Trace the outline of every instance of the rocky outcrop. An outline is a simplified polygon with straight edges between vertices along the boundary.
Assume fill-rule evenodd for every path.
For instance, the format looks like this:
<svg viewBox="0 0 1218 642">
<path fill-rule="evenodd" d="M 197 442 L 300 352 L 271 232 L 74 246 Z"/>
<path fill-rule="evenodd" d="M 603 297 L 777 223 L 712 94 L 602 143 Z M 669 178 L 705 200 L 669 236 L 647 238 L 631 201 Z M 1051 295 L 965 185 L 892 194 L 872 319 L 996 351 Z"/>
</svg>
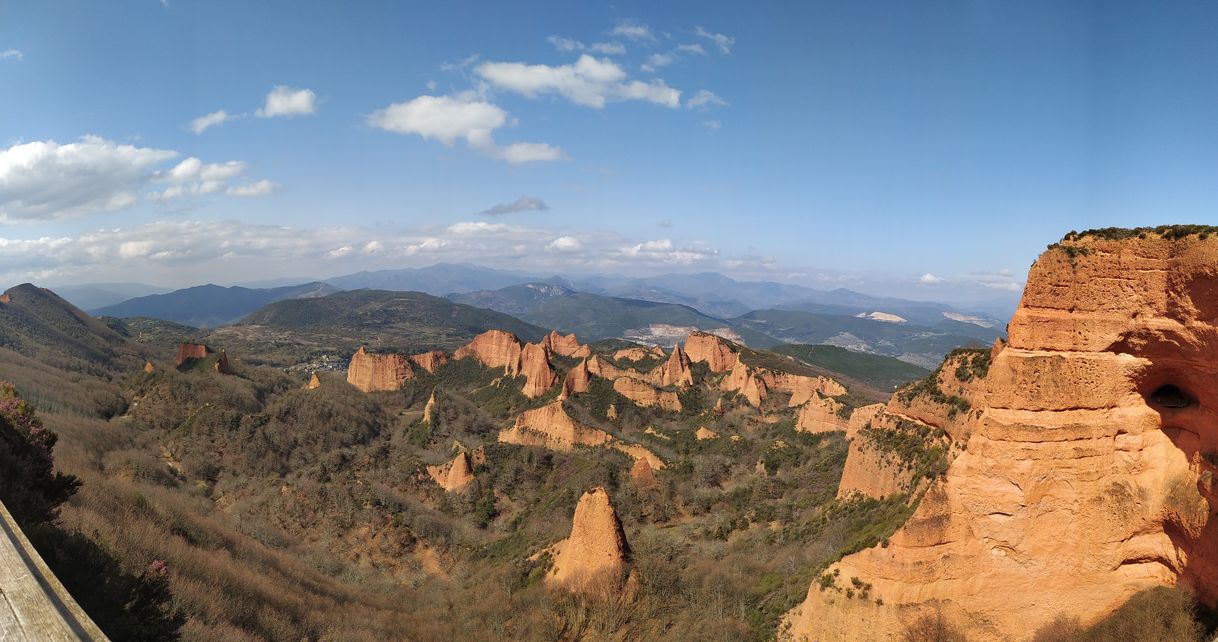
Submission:
<svg viewBox="0 0 1218 642">
<path fill-rule="evenodd" d="M 471 485 L 474 480 L 470 458 L 466 452 L 462 451 L 449 463 L 438 466 L 428 466 L 427 470 L 430 477 L 447 492 L 454 493 L 461 493 Z"/>
<path fill-rule="evenodd" d="M 155 372 L 155 367 L 151 361 L 146 361 L 143 367 L 142 371 L 145 373 L 151 373 Z"/>
<path fill-rule="evenodd" d="M 847 439 L 853 439 L 858 432 L 860 430 L 872 421 L 879 413 L 885 409 L 885 404 L 878 403 L 856 408 L 851 412 L 846 429 L 846 435 Z"/>
<path fill-rule="evenodd" d="M 499 330 L 490 330 L 479 335 L 470 343 L 458 349 L 454 354 L 454 359 L 474 358 L 487 367 L 504 369 L 505 374 L 512 377 L 523 375 L 527 378 L 521 393 L 528 397 L 535 398 L 548 392 L 557 380 L 549 361 L 546 347 L 541 344 L 528 344 L 522 345 L 515 335 Z"/>
<path fill-rule="evenodd" d="M 414 377 L 414 373 L 406 358 L 396 354 L 370 354 L 362 347 L 352 356 L 347 373 L 347 381 L 364 392 L 391 391 L 398 390 L 405 381 Z"/>
<path fill-rule="evenodd" d="M 570 452 L 577 446 L 597 446 L 609 444 L 613 439 L 609 433 L 595 428 L 584 426 L 576 422 L 566 413 L 561 401 L 555 401 L 545 406 L 524 412 L 519 416 L 511 429 L 500 431 L 497 439 L 502 443 L 509 443 L 528 446 L 537 446 L 561 452 Z"/>
<path fill-rule="evenodd" d="M 716 335 L 697 331 L 689 333 L 685 341 L 685 350 L 691 361 L 707 363 L 712 372 L 726 372 L 731 370 L 737 361 L 737 351 L 728 341 Z"/>
<path fill-rule="evenodd" d="M 646 348 L 642 347 L 631 347 L 618 350 L 611 355 L 615 361 L 632 361 L 636 362 L 651 358 L 664 358 L 665 354 L 663 350 L 657 347 Z"/>
<path fill-rule="evenodd" d="M 526 397 L 533 398 L 539 397 L 549 391 L 557 381 L 557 377 L 553 370 L 548 357 L 547 349 L 539 344 L 526 344 L 522 350 L 521 355 L 520 373 L 527 377 L 522 392 Z"/>
<path fill-rule="evenodd" d="M 580 356 L 584 356 L 582 347 L 578 342 L 575 333 L 565 336 L 560 334 L 556 331 L 553 331 L 543 338 L 542 344 L 552 352 L 561 356 L 568 357 Z"/>
<path fill-rule="evenodd" d="M 314 372 L 305 387 L 308 390 L 315 390 L 321 388 L 321 382 L 319 377 L 316 372 Z"/>
<path fill-rule="evenodd" d="M 435 373 L 437 369 L 446 364 L 449 360 L 448 354 L 442 351 L 431 351 L 412 355 L 409 357 L 411 362 L 430 373 Z"/>
<path fill-rule="evenodd" d="M 190 360 L 201 360 L 206 358 L 212 351 L 209 347 L 204 344 L 192 343 L 181 343 L 178 347 L 175 359 L 175 368 L 180 368 Z"/>
<path fill-rule="evenodd" d="M 799 375 L 766 369 L 758 369 L 758 375 L 769 391 L 784 392 L 791 395 L 788 406 L 792 408 L 802 406 L 816 395 L 827 397 L 836 397 L 847 393 L 846 388 L 836 381 L 827 377 Z"/>
<path fill-rule="evenodd" d="M 716 439 L 720 436 L 718 433 L 703 426 L 697 429 L 695 433 L 696 440 L 702 441 L 703 440 L 711 440 Z"/>
<path fill-rule="evenodd" d="M 662 459 L 646 448 L 640 445 L 623 443 L 616 440 L 610 444 L 615 449 L 627 455 L 636 461 L 643 460 L 647 461 L 651 469 L 656 470 L 664 469 L 666 466 Z"/>
<path fill-rule="evenodd" d="M 834 641 L 895 639 L 913 619 L 936 609 L 976 641 L 1024 640 L 1061 613 L 1089 622 L 1105 616 L 1139 590 L 1158 585 L 1188 584 L 1207 605 L 1218 599 L 1218 490 L 1213 484 L 1218 437 L 1211 407 L 1218 404 L 1218 380 L 1211 375 L 1218 356 L 1218 240 L 1174 230 L 1117 231 L 1069 237 L 1043 254 L 1032 267 L 1021 304 L 1009 326 L 1009 344 L 991 352 L 983 375 L 973 362 L 948 374 L 975 391 L 964 395 L 926 385 L 926 398 L 942 407 L 904 404 L 930 421 L 956 411 L 943 430 L 962 447 L 943 477 L 932 482 L 914 513 L 887 543 L 846 557 L 829 570 L 871 586 L 868 600 L 848 599 L 841 588 L 811 587 L 804 602 L 786 616 L 790 637 Z M 927 424 L 909 416 L 910 431 Z M 870 424 L 898 409 L 893 403 Z"/>
<path fill-rule="evenodd" d="M 614 390 L 637 405 L 644 407 L 653 407 L 672 412 L 680 412 L 682 407 L 678 395 L 671 391 L 662 391 L 647 383 L 631 377 L 622 377 L 613 382 Z"/>
<path fill-rule="evenodd" d="M 583 593 L 612 594 L 619 588 L 628 570 L 629 548 L 620 522 L 617 517 L 607 492 L 599 487 L 583 494 L 576 507 L 570 536 L 552 547 L 553 566 L 544 579 L 548 585 Z"/>
<path fill-rule="evenodd" d="M 667 360 L 651 372 L 652 383 L 659 387 L 675 386 L 682 389 L 689 387 L 693 384 L 692 372 L 689 359 L 679 346 L 675 346 Z"/>
<path fill-rule="evenodd" d="M 232 370 L 225 351 L 221 350 L 216 357 L 215 361 L 212 366 L 214 371 L 220 374 L 227 375 L 232 374 Z"/>
<path fill-rule="evenodd" d="M 430 394 L 429 398 L 425 404 L 422 417 L 422 421 L 430 426 L 435 426 L 437 397 L 434 388 Z"/>
<path fill-rule="evenodd" d="M 721 390 L 738 392 L 751 405 L 756 408 L 760 408 L 768 395 L 764 382 L 742 361 L 737 358 L 727 377 L 721 382 Z"/>
<path fill-rule="evenodd" d="M 575 394 L 589 392 L 591 381 L 591 373 L 589 368 L 587 359 L 583 359 L 579 364 L 571 369 L 564 379 L 561 393 L 559 399 L 564 400 Z"/>
<path fill-rule="evenodd" d="M 476 336 L 470 343 L 458 349 L 453 355 L 454 359 L 474 358 L 487 367 L 504 369 L 505 374 L 516 377 L 520 372 L 520 365 L 522 345 L 515 335 L 499 330 L 490 330 Z"/>
<path fill-rule="evenodd" d="M 848 418 L 842 414 L 845 407 L 839 402 L 829 397 L 825 397 L 814 391 L 811 398 L 801 407 L 797 419 L 796 430 L 813 433 L 829 432 L 847 429 Z"/>
<path fill-rule="evenodd" d="M 644 376 L 631 370 L 627 370 L 618 368 L 598 355 L 594 355 L 587 360 L 587 362 L 590 373 L 599 377 L 612 381 L 620 378 L 629 376 L 641 379 Z"/>
<path fill-rule="evenodd" d="M 929 481 L 928 474 L 934 477 L 947 460 L 947 439 L 943 431 L 909 417 L 882 409 L 852 438 L 836 497 L 843 498 L 859 495 L 880 499 L 894 495 L 912 494 Z"/>
<path fill-rule="evenodd" d="M 640 487 L 645 488 L 649 488 L 654 487 L 657 483 L 656 477 L 648 459 L 644 458 L 640 458 L 636 460 L 629 473 L 631 480 Z"/>
</svg>

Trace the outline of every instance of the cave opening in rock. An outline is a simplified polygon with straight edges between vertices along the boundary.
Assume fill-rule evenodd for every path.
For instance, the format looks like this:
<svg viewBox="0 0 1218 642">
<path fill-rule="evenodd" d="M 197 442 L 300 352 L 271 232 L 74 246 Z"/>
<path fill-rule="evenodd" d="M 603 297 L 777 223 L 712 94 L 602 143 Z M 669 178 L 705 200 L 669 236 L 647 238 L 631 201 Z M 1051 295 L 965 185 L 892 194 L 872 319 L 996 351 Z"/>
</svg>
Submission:
<svg viewBox="0 0 1218 642">
<path fill-rule="evenodd" d="M 1187 408 L 1197 402 L 1193 398 L 1177 386 L 1172 384 L 1161 385 L 1148 396 L 1148 400 L 1153 404 L 1164 408 L 1175 409 Z"/>
</svg>

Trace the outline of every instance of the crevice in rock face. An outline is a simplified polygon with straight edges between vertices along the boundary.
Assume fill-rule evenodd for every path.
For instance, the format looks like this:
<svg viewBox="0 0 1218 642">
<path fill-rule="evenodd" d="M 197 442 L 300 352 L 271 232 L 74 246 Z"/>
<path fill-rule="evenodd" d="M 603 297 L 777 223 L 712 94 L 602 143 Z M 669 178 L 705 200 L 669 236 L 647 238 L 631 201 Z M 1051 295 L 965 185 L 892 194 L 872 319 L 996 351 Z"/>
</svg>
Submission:
<svg viewBox="0 0 1218 642">
<path fill-rule="evenodd" d="M 1165 384 L 1154 390 L 1147 398 L 1152 407 L 1159 406 L 1168 409 L 1179 409 L 1186 408 L 1196 403 L 1196 400 L 1175 385 L 1171 384 Z"/>
</svg>

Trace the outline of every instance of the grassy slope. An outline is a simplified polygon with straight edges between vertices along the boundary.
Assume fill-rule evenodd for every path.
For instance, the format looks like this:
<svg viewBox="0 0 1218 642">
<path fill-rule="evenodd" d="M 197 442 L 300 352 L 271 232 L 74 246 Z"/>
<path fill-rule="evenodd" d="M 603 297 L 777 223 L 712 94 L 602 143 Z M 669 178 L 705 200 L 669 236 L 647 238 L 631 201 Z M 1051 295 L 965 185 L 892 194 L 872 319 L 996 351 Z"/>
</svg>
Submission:
<svg viewBox="0 0 1218 642">
<path fill-rule="evenodd" d="M 824 368 L 858 380 L 882 390 L 891 391 L 902 385 L 926 376 L 931 371 L 887 356 L 854 352 L 836 346 L 825 345 L 785 344 L 772 348 L 774 352 L 792 356 L 806 363 Z"/>
<path fill-rule="evenodd" d="M 453 350 L 484 330 L 499 329 L 514 333 L 524 341 L 538 341 L 548 330 L 501 313 L 459 304 L 423 293 L 355 290 L 319 298 L 283 300 L 270 304 L 246 317 L 239 324 L 216 329 L 207 337 L 210 342 L 229 349 L 230 354 L 268 364 L 290 365 L 320 354 L 340 354 L 344 359 L 361 345 L 380 351 L 393 350 L 408 353 L 434 349 Z"/>
</svg>

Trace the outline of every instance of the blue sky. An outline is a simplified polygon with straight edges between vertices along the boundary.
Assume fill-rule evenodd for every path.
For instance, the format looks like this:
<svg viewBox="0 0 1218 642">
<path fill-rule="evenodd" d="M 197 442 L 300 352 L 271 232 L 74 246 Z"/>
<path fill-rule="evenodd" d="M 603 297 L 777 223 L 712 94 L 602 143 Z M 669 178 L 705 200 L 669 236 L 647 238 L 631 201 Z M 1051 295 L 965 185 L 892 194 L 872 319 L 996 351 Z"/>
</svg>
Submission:
<svg viewBox="0 0 1218 642">
<path fill-rule="evenodd" d="M 1215 221 L 1218 177 L 1218 4 L 1097 2 L 695 3 L 272 3 L 171 1 L 0 2 L 0 282 L 131 281 L 173 286 L 308 276 L 456 261 L 550 273 L 720 271 L 735 276 L 948 300 L 1013 295 L 1038 252 L 1069 229 Z"/>
</svg>

